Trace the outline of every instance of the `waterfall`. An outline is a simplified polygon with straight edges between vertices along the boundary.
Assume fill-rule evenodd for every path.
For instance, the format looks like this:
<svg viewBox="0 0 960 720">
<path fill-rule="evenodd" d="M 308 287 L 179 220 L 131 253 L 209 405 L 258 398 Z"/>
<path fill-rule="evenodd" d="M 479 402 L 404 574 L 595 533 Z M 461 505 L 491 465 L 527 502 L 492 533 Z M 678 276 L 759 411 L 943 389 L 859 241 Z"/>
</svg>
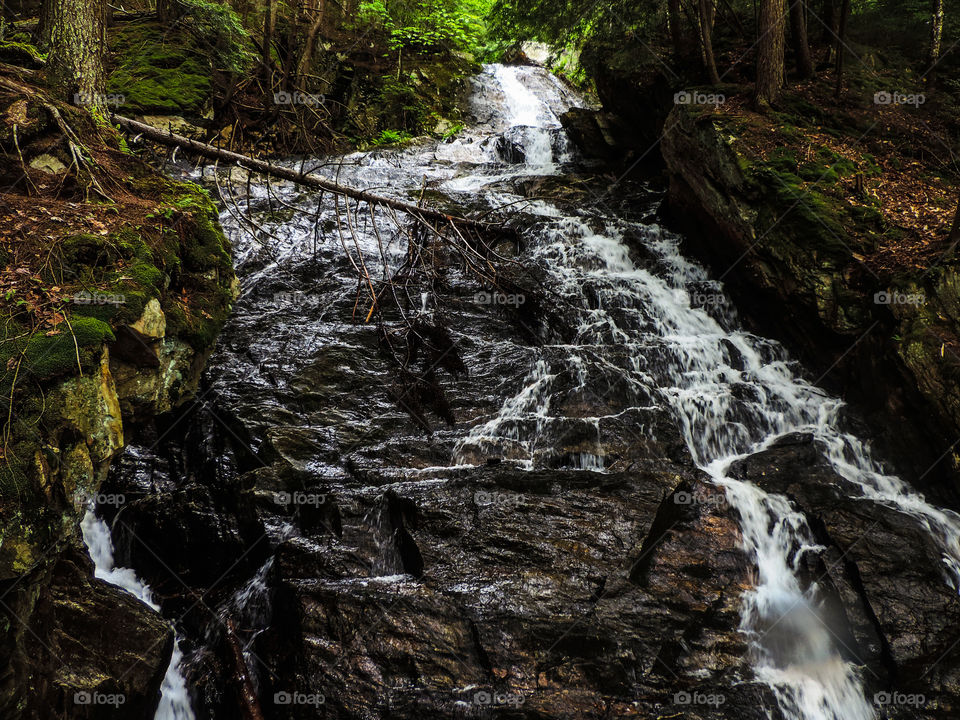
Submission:
<svg viewBox="0 0 960 720">
<path fill-rule="evenodd" d="M 582 101 L 541 68 L 488 65 L 478 81 L 485 106 L 477 111 L 478 123 L 448 141 L 393 151 L 351 154 L 347 162 L 316 170 L 358 187 L 379 187 L 398 196 L 427 187 L 473 208 L 481 198 L 493 208 L 508 205 L 536 219 L 525 241 L 525 259 L 543 271 L 537 279 L 564 303 L 564 320 L 573 328 L 563 341 L 520 348 L 506 341 L 517 357 L 516 376 L 506 379 L 511 389 L 496 395 L 499 406 L 484 413 L 454 445 L 451 461 L 457 467 L 499 461 L 530 470 L 552 467 L 598 472 L 609 470 L 600 436 L 606 419 L 590 409 L 611 404 L 583 402 L 580 414 L 565 410 L 569 396 L 616 392 L 617 414 L 656 410 L 674 420 L 694 462 L 724 493 L 740 526 L 743 548 L 757 566 L 755 583 L 743 592 L 739 629 L 749 645 L 748 661 L 757 679 L 768 686 L 788 720 L 869 720 L 875 714 L 865 694 L 860 668 L 844 659 L 824 617 L 822 588 L 802 581 L 799 571 L 811 554 L 822 552 L 805 516 L 785 497 L 731 476 L 731 467 L 793 433 L 807 433 L 842 480 L 849 497 L 882 504 L 913 518 L 940 545 L 945 582 L 960 589 L 960 515 L 934 506 L 902 480 L 885 471 L 862 440 L 840 429 L 843 403 L 804 379 L 803 372 L 778 343 L 743 330 L 722 285 L 680 252 L 680 238 L 662 228 L 609 216 L 599 218 L 511 188 L 517 184 L 546 181 L 571 157 L 559 116 Z M 262 261 L 252 262 L 244 283 L 250 288 L 276 272 L 280 258 L 298 257 L 315 248 L 315 228 L 337 219 L 331 208 L 313 208 L 302 218 L 271 226 L 279 237 Z M 313 312 L 271 318 L 270 333 L 261 337 L 254 329 L 263 323 L 263 308 L 250 301 L 243 317 L 258 355 L 274 354 L 278 327 L 297 339 L 310 327 L 318 337 L 336 338 L 337 327 Z M 272 392 L 279 383 L 237 354 L 220 363 L 228 383 L 255 381 Z M 267 566 L 233 598 L 232 613 L 249 606 L 268 607 Z M 260 240 L 244 241 L 235 219 L 225 216 L 224 225 L 236 229 L 239 262 L 264 250 Z M 439 299 L 422 290 L 413 302 L 423 317 L 440 310 Z M 379 258 L 379 238 L 361 232 L 357 250 Z M 97 563 L 136 587 L 136 577 L 104 560 Z M 406 569 L 394 552 L 377 572 L 392 573 Z M 559 460 L 555 455 L 558 437 L 576 437 Z M 283 362 L 296 367 L 293 356 L 310 352 L 295 343 Z M 403 258 L 402 245 L 387 245 L 386 258 Z M 249 625 L 263 628 L 268 620 L 259 609 Z M 509 139 L 509 161 L 496 149 Z M 643 245 L 644 262 L 633 260 L 637 244 Z M 253 210 L 266 193 L 254 187 Z"/>
<path fill-rule="evenodd" d="M 95 577 L 122 588 L 158 612 L 160 608 L 153 599 L 150 588 L 140 579 L 132 569 L 115 567 L 114 550 L 109 529 L 104 521 L 96 515 L 94 508 L 91 504 L 86 510 L 80 524 L 83 540 L 95 565 Z M 179 638 L 175 638 L 172 655 L 162 682 L 160 702 L 153 720 L 195 720 L 185 680 L 180 667 L 183 657 L 179 645 Z"/>
<path fill-rule="evenodd" d="M 767 448 L 778 438 L 794 432 L 812 433 L 825 458 L 848 483 L 850 495 L 884 503 L 917 519 L 941 545 L 946 581 L 960 587 L 960 515 L 932 506 L 900 479 L 884 473 L 863 442 L 837 428 L 841 402 L 805 381 L 783 350 L 775 343 L 742 330 L 720 284 L 711 282 L 705 269 L 681 256 L 678 238 L 661 229 L 611 219 L 602 227 L 578 217 L 545 217 L 533 258 L 551 275 L 553 288 L 576 307 L 579 323 L 575 344 L 541 348 L 519 391 L 489 420 L 479 423 L 457 444 L 453 462 L 478 464 L 493 454 L 532 470 L 537 464 L 536 449 L 551 422 L 562 420 L 551 409 L 551 382 L 564 367 L 577 366 L 581 385 L 587 386 L 588 356 L 604 355 L 605 347 L 630 348 L 630 360 L 618 369 L 639 406 L 651 396 L 674 414 L 694 461 L 723 489 L 739 517 L 744 547 L 757 562 L 757 584 L 744 595 L 740 629 L 751 644 L 751 661 L 758 678 L 770 685 L 785 715 L 793 720 L 868 720 L 875 715 L 864 693 L 858 667 L 843 660 L 821 613 L 818 586 L 803 588 L 796 572 L 806 553 L 819 550 L 804 516 L 784 497 L 727 476 L 731 464 Z M 499 67 L 493 73 L 505 92 L 510 123 L 539 128 L 525 147 L 528 165 L 542 172 L 552 164 L 539 139 L 558 125 L 555 115 L 521 83 L 518 69 Z M 627 231 L 644 236 L 646 247 L 656 255 L 657 274 L 635 266 L 623 238 Z M 602 470 L 602 458 L 586 458 L 582 469 Z M 547 355 L 564 357 L 562 363 L 547 361 Z M 695 297 L 708 287 L 707 299 Z"/>
</svg>

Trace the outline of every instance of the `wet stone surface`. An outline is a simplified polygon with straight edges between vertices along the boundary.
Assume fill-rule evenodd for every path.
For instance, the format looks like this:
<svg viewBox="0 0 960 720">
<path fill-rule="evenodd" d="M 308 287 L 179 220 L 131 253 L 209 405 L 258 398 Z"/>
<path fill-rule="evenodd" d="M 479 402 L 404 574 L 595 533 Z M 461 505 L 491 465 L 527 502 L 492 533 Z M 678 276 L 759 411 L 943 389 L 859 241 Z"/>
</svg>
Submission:
<svg viewBox="0 0 960 720">
<path fill-rule="evenodd" d="M 176 619 L 196 718 L 241 717 L 241 679 L 247 675 L 265 718 L 636 718 L 865 720 L 882 707 L 891 717 L 949 718 L 958 692 L 951 664 L 959 600 L 945 580 L 943 532 L 927 530 L 895 504 L 868 499 L 812 434 L 849 450 L 857 447 L 834 427 L 837 404 L 803 381 L 802 371 L 775 344 L 741 331 L 720 286 L 679 254 L 679 239 L 648 222 L 661 196 L 653 189 L 633 185 L 610 193 L 610 179 L 578 164 L 557 118 L 577 100 L 545 72 L 493 66 L 477 81 L 475 127 L 446 142 L 348 156 L 318 170 L 351 184 L 466 212 L 510 204 L 519 239 L 497 249 L 528 268 L 519 291 L 499 298 L 435 246 L 433 277 L 417 276 L 397 297 L 381 295 L 384 329 L 365 321 L 371 305 L 353 266 L 361 255 L 376 274 L 404 263 L 408 236 L 384 213 L 371 214 L 288 186 L 251 182 L 252 195 L 221 216 L 233 238 L 242 290 L 194 404 L 143 428 L 104 488 L 131 498 L 108 515 L 119 556 L 150 584 L 167 617 Z M 401 311 L 430 341 L 418 346 L 408 367 L 421 384 L 402 384 L 393 354 Z M 778 595 L 823 617 L 826 630 L 814 632 L 797 613 L 750 614 Z M 876 705 L 877 692 L 925 693 L 924 706 Z M 238 219 L 247 209 L 258 227 Z"/>
</svg>

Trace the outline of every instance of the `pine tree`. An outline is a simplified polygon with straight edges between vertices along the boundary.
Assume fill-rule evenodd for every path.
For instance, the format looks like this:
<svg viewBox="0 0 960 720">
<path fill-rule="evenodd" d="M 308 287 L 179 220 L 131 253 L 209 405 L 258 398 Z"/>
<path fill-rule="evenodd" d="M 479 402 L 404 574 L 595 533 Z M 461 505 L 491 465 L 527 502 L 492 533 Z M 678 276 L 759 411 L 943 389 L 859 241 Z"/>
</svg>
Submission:
<svg viewBox="0 0 960 720">
<path fill-rule="evenodd" d="M 779 95 L 784 83 L 785 27 L 786 6 L 784 0 L 761 0 L 759 18 L 759 37 L 757 47 L 757 65 L 756 98 L 758 105 L 773 103 Z"/>
<path fill-rule="evenodd" d="M 103 103 L 105 83 L 104 63 L 106 18 L 106 0 L 43 0 L 39 29 L 39 44 L 48 54 L 47 66 L 49 87 L 59 97 L 98 107 Z"/>
</svg>

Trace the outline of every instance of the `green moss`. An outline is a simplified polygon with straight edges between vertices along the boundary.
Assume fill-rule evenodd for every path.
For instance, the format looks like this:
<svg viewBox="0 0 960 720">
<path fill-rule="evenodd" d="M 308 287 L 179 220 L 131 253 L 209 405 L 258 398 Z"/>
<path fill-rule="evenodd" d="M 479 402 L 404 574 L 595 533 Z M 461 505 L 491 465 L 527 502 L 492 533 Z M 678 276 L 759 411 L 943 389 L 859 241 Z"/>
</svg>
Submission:
<svg viewBox="0 0 960 720">
<path fill-rule="evenodd" d="M 173 188 L 164 195 L 164 201 L 182 216 L 183 224 L 178 252 L 184 272 L 191 272 L 217 270 L 228 273 L 231 266 L 228 244 L 219 223 L 218 215 L 208 195 L 201 189 L 195 186 L 184 184 L 175 184 Z"/>
<path fill-rule="evenodd" d="M 854 174 L 857 170 L 856 164 L 852 161 L 834 152 L 828 148 L 820 148 L 817 153 L 818 157 L 828 165 L 834 172 L 840 176 L 846 176 Z"/>
<path fill-rule="evenodd" d="M 164 276 L 164 272 L 151 263 L 139 261 L 125 270 L 124 274 L 129 277 L 138 285 L 142 287 L 147 287 L 159 290 L 161 286 Z"/>
<path fill-rule="evenodd" d="M 818 163 L 806 163 L 798 169 L 798 176 L 805 181 L 812 182 L 821 183 L 825 185 L 836 184 L 840 178 L 839 174 L 829 166 Z"/>
<path fill-rule="evenodd" d="M 71 322 L 72 334 L 69 329 L 56 335 L 34 334 L 26 344 L 23 364 L 36 378 L 47 378 L 54 377 L 67 373 L 78 366 L 78 351 L 80 365 L 88 369 L 94 366 L 104 342 L 115 340 L 110 326 L 94 317 L 75 316 Z"/>
<path fill-rule="evenodd" d="M 142 113 L 156 112 L 186 115 L 200 115 L 212 93 L 210 60 L 189 33 L 180 29 L 165 29 L 153 20 L 120 24 L 110 35 L 111 45 L 114 61 L 109 74 L 107 85 L 108 92 L 124 96 L 123 111 Z"/>
<path fill-rule="evenodd" d="M 779 148 L 772 152 L 767 164 L 774 169 L 782 173 L 797 173 L 798 167 L 798 163 L 791 149 Z"/>
<path fill-rule="evenodd" d="M 876 158 L 871 154 L 864 154 L 862 157 L 861 170 L 865 175 L 867 177 L 879 177 L 882 173 L 882 169 L 876 161 Z"/>
<path fill-rule="evenodd" d="M 778 171 L 768 166 L 760 165 L 752 169 L 751 178 L 755 187 L 765 201 L 759 205 L 757 233 L 770 245 L 805 248 L 815 251 L 821 260 L 839 261 L 850 256 L 846 233 L 839 219 L 843 217 L 843 207 L 836 201 L 811 187 L 805 187 L 802 179 L 796 175 Z"/>
<path fill-rule="evenodd" d="M 847 210 L 857 224 L 867 226 L 878 228 L 882 226 L 884 221 L 882 213 L 875 207 L 871 206 L 852 206 Z"/>
<path fill-rule="evenodd" d="M 134 258 L 138 258 L 146 260 L 151 258 L 152 254 L 149 247 L 139 232 L 135 229 L 129 226 L 125 226 L 115 233 L 113 240 L 124 258 L 130 260 Z"/>
<path fill-rule="evenodd" d="M 29 333 L 23 326 L 12 320 L 7 320 L 2 327 L 4 340 L 0 345 L 0 366 L 3 370 L 0 380 L 0 395 L 8 397 L 16 379 L 17 387 L 24 387 L 29 381 L 46 380 L 78 372 L 78 364 L 86 373 L 97 365 L 103 344 L 115 339 L 110 326 L 99 318 L 82 315 L 72 315 L 69 326 L 65 323 L 60 326 L 60 331 L 52 335 L 41 332 Z"/>
<path fill-rule="evenodd" d="M 46 59 L 46 54 L 41 52 L 29 41 L 29 37 L 24 34 L 19 34 L 10 40 L 0 40 L 0 61 L 29 68 L 41 66 Z"/>
</svg>

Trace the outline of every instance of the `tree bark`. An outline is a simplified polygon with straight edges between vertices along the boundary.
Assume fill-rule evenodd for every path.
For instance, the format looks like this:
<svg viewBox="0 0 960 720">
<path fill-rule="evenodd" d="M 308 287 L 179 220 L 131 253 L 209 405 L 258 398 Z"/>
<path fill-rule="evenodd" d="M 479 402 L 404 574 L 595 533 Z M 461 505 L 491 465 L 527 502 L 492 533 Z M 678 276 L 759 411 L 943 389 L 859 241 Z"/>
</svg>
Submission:
<svg viewBox="0 0 960 720">
<path fill-rule="evenodd" d="M 318 11 L 318 15 L 309 29 L 306 37 L 304 49 L 298 63 L 296 68 L 294 81 L 297 87 L 304 89 L 306 88 L 306 76 L 310 68 L 310 63 L 312 62 L 319 33 L 325 21 L 325 16 L 326 4 L 325 0 L 320 0 Z"/>
<path fill-rule="evenodd" d="M 699 11 L 700 31 L 704 60 L 710 83 L 717 86 L 720 82 L 715 59 L 712 42 L 712 34 L 716 13 L 716 8 L 713 0 L 699 0 Z"/>
<path fill-rule="evenodd" d="M 265 720 L 262 712 L 255 688 L 246 665 L 242 647 L 236 633 L 236 626 L 233 620 L 228 619 L 225 637 L 233 662 L 234 670 L 234 676 L 240 701 L 241 713 L 243 720 Z"/>
<path fill-rule="evenodd" d="M 958 207 L 954 219 L 949 239 L 955 244 L 960 242 L 960 203 L 958 203 Z"/>
<path fill-rule="evenodd" d="M 263 32 L 261 66 L 265 75 L 269 79 L 272 69 L 272 47 L 275 22 L 275 8 L 273 0 L 266 0 L 264 20 L 264 28 Z M 267 89 L 268 93 L 273 92 L 269 86 Z"/>
<path fill-rule="evenodd" d="M 758 26 L 760 34 L 758 42 L 757 65 L 756 100 L 758 105 L 773 103 L 779 96 L 784 82 L 785 32 L 786 0 L 761 0 Z"/>
<path fill-rule="evenodd" d="M 825 48 L 823 59 L 823 64 L 828 64 L 835 61 L 833 55 L 835 47 L 837 34 L 839 30 L 838 19 L 839 14 L 836 5 L 836 0 L 823 0 L 823 13 L 822 28 L 820 32 L 820 38 Z"/>
<path fill-rule="evenodd" d="M 814 76 L 814 71 L 809 44 L 806 22 L 806 6 L 804 0 L 790 0 L 791 4 L 790 8 L 791 30 L 795 55 L 797 73 L 802 80 Z"/>
<path fill-rule="evenodd" d="M 937 79 L 937 66 L 939 62 L 941 53 L 944 17 L 944 5 L 943 0 L 933 0 L 931 20 L 931 36 L 928 57 L 929 67 L 926 74 L 929 89 L 935 88 Z"/>
<path fill-rule="evenodd" d="M 168 25 L 176 21 L 182 15 L 182 10 L 176 0 L 156 0 L 156 10 L 158 19 L 162 25 Z"/>
<path fill-rule="evenodd" d="M 103 61 L 106 44 L 106 0 L 43 0 L 38 34 L 40 47 L 48 53 L 46 66 L 48 79 L 51 89 L 58 97 L 102 109 L 104 105 L 105 76 Z"/>
<path fill-rule="evenodd" d="M 681 24 L 681 7 L 680 0 L 669 0 L 668 7 L 668 18 L 674 53 L 677 58 L 683 57 L 686 49 L 684 46 L 682 29 Z"/>
<path fill-rule="evenodd" d="M 436 210 L 343 185 L 318 175 L 300 172 L 216 147 L 172 133 L 165 132 L 153 126 L 118 115 L 112 115 L 111 120 L 120 126 L 156 142 L 170 146 L 183 148 L 209 158 L 221 160 L 256 172 L 324 190 L 371 204 L 381 205 L 410 215 L 415 218 L 433 221 L 442 226 L 453 225 L 489 232 L 512 233 L 500 224 L 450 215 Z"/>
<path fill-rule="evenodd" d="M 843 0 L 839 14 L 838 23 L 838 31 L 836 37 L 836 80 L 835 95 L 838 99 L 842 92 L 844 65 L 846 29 L 850 11 L 850 0 Z"/>
</svg>

